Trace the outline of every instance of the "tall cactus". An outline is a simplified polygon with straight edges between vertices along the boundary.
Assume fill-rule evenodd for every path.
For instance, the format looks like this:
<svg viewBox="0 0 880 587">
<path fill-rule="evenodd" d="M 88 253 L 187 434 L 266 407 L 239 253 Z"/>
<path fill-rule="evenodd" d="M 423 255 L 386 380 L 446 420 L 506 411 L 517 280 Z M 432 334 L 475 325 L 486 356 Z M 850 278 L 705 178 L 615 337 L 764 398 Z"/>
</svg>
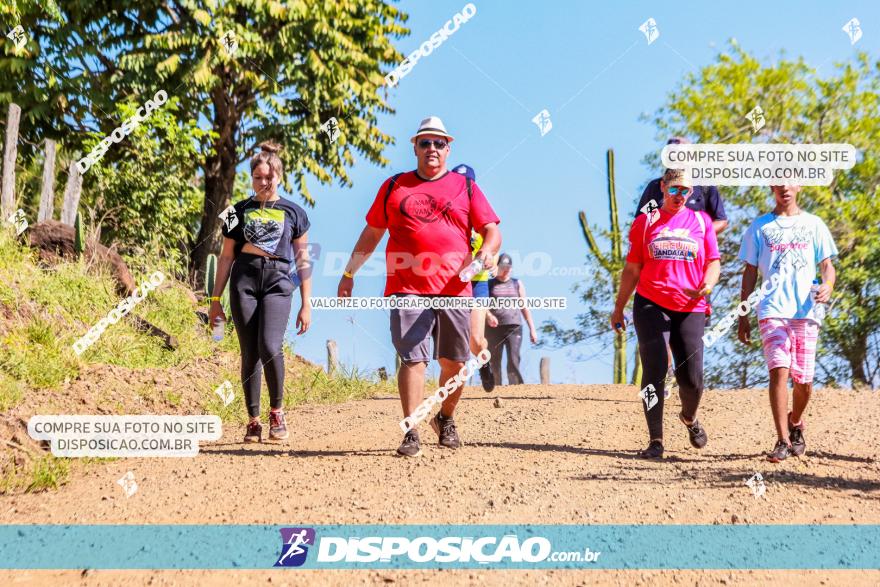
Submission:
<svg viewBox="0 0 880 587">
<path fill-rule="evenodd" d="M 206 261 L 205 278 L 205 291 L 207 296 L 213 295 L 218 261 L 217 256 L 213 254 L 209 254 Z M 230 314 L 229 291 L 229 284 L 228 280 L 221 296 L 221 305 L 228 318 Z"/>
<path fill-rule="evenodd" d="M 78 257 L 82 257 L 85 250 L 85 241 L 86 243 L 83 224 L 80 212 L 77 212 L 75 217 L 74 228 L 75 231 L 74 246 L 75 251 Z"/>
<path fill-rule="evenodd" d="M 624 264 L 623 255 L 623 237 L 618 218 L 618 211 L 615 188 L 614 155 L 612 148 L 607 150 L 607 170 L 608 194 L 610 209 L 610 233 L 611 249 L 610 253 L 606 253 L 601 250 L 592 232 L 584 212 L 579 212 L 579 218 L 583 233 L 590 251 L 610 278 L 615 292 L 619 289 L 621 272 Z M 627 339 L 625 330 L 615 334 L 614 348 L 615 350 L 613 372 L 613 383 L 618 384 L 626 384 L 626 343 Z"/>
</svg>

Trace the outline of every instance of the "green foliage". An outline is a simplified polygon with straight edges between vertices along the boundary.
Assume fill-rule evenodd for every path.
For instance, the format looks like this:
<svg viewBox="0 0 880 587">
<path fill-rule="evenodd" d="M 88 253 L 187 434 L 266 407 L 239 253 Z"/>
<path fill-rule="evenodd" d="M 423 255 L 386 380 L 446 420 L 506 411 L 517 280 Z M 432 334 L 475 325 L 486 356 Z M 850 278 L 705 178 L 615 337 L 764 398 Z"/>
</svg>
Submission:
<svg viewBox="0 0 880 587">
<path fill-rule="evenodd" d="M 96 199 L 105 185 L 112 189 L 101 209 L 116 216 L 108 227 L 108 236 L 131 247 L 143 242 L 148 231 L 157 230 L 175 244 L 184 236 L 199 271 L 206 255 L 216 246 L 218 215 L 232 195 L 236 166 L 254 153 L 257 142 L 270 138 L 281 142 L 285 188 L 312 204 L 306 178 L 351 185 L 347 169 L 354 164 L 356 152 L 363 161 L 386 165 L 382 152 L 393 139 L 378 129 L 378 115 L 393 112 L 385 99 L 383 68 L 404 58 L 390 42 L 409 33 L 402 25 L 407 16 L 383 0 L 284 2 L 165 0 L 116 0 L 113 5 L 85 0 L 58 0 L 60 19 L 54 20 L 35 3 L 20 4 L 15 12 L 33 40 L 17 55 L 4 38 L 0 68 L 0 107 L 14 99 L 26 114 L 27 124 L 22 124 L 22 142 L 29 151 L 44 138 L 66 138 L 68 149 L 86 152 L 98 137 L 104 138 L 123 122 L 116 104 L 143 103 L 161 89 L 180 101 L 177 122 L 181 132 L 194 138 L 196 154 L 175 152 L 170 145 L 184 146 L 182 140 L 135 147 L 131 136 L 110 149 L 115 153 L 128 149 L 139 154 L 135 159 L 109 154 L 101 186 L 88 185 L 83 200 Z M 191 222 L 192 205 L 187 184 L 193 180 L 190 165 L 201 169 L 205 199 L 198 201 L 201 218 Z M 331 117 L 336 117 L 343 135 L 332 144 L 319 128 Z M 211 133 L 197 136 L 186 129 L 200 120 L 210 125 Z M 236 35 L 237 51 L 227 51 L 222 40 L 229 33 Z M 176 207 L 163 195 L 181 189 Z M 135 197 L 125 200 L 128 188 L 136 188 Z M 144 198 L 160 188 L 161 198 Z M 85 181 L 95 184 L 90 170 Z"/>
<path fill-rule="evenodd" d="M 102 241 L 119 243 L 121 253 L 137 255 L 149 246 L 158 247 L 162 254 L 181 264 L 191 236 L 197 229 L 202 197 L 197 176 L 198 142 L 209 136 L 209 132 L 199 129 L 195 120 L 185 120 L 177 99 L 172 97 L 146 120 L 135 127 L 132 133 L 119 144 L 113 144 L 98 164 L 89 169 L 84 178 L 83 201 L 93 207 L 102 224 Z M 141 105 L 136 100 L 119 104 L 115 111 L 118 120 L 125 121 L 132 117 Z M 100 133 L 91 133 L 83 147 L 86 154 L 105 137 Z"/>
<path fill-rule="evenodd" d="M 7 413 L 13 408 L 20 404 L 24 396 L 25 389 L 22 383 L 8 375 L 4 372 L 0 370 L 0 413 Z"/>
<path fill-rule="evenodd" d="M 817 377 L 820 382 L 880 386 L 880 262 L 880 217 L 877 213 L 877 202 L 880 197 L 880 155 L 875 147 L 880 141 L 880 64 L 862 53 L 824 78 L 801 59 L 792 61 L 781 57 L 773 63 L 763 64 L 733 42 L 728 52 L 718 55 L 717 62 L 690 74 L 668 94 L 666 102 L 653 117 L 660 141 L 673 134 L 684 134 L 699 142 L 850 143 L 858 150 L 858 163 L 850 170 L 837 172 L 830 187 L 805 187 L 798 198 L 801 208 L 822 218 L 829 226 L 839 250 L 833 308 L 821 331 Z M 738 301 L 742 266 L 735 262 L 743 232 L 755 217 L 772 209 L 774 200 L 767 187 L 726 187 L 720 187 L 730 219 L 730 228 L 721 235 L 722 280 L 713 301 L 717 312 L 726 314 Z M 766 368 L 760 360 L 760 347 L 747 348 L 736 342 L 736 358 L 732 358 L 729 344 L 712 347 L 713 363 L 740 362 L 736 369 L 748 372 L 737 380 L 752 383 L 766 379 Z M 766 125 L 755 137 L 744 115 L 758 104 L 765 112 Z M 710 385 L 731 385 L 721 378 L 720 371 L 706 370 Z M 659 150 L 645 159 L 656 164 Z"/>
<path fill-rule="evenodd" d="M 67 482 L 71 468 L 70 460 L 65 458 L 57 458 L 50 454 L 40 454 L 20 467 L 14 464 L 0 477 L 0 495 L 9 494 L 23 490 L 27 492 L 38 492 L 50 489 L 56 489 L 61 485 Z"/>
</svg>

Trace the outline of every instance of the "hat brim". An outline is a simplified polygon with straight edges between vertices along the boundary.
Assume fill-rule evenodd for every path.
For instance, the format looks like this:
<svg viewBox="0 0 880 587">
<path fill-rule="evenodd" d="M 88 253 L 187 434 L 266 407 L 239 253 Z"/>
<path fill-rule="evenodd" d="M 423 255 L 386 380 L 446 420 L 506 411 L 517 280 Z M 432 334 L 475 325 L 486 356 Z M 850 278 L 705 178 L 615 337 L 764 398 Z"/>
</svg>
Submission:
<svg viewBox="0 0 880 587">
<path fill-rule="evenodd" d="M 415 134 L 411 139 L 411 143 L 415 143 L 418 137 L 424 135 L 433 135 L 445 137 L 450 143 L 454 141 L 454 137 L 444 132 L 437 129 L 422 129 Z"/>
</svg>

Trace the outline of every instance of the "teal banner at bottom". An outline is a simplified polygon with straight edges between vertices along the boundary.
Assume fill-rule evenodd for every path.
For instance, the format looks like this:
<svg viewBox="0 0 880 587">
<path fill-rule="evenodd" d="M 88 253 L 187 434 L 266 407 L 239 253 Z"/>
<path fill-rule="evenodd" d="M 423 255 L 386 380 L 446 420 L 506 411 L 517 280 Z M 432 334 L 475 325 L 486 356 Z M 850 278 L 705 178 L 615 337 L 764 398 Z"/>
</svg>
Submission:
<svg viewBox="0 0 880 587">
<path fill-rule="evenodd" d="M 880 569 L 880 525 L 484 525 L 310 525 L 290 526 L 248 525 L 0 525 L 0 569 L 476 569 Z"/>
</svg>

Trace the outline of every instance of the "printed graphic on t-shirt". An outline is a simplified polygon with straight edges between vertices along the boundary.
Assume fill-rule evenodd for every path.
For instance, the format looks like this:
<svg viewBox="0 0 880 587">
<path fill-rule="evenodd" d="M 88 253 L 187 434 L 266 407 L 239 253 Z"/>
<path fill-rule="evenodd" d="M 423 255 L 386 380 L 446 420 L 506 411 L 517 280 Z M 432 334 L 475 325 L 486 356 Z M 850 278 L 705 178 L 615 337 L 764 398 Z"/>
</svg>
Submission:
<svg viewBox="0 0 880 587">
<path fill-rule="evenodd" d="M 813 249 L 811 232 L 808 228 L 803 226 L 773 228 L 764 225 L 761 232 L 765 245 L 770 248 L 771 253 L 777 253 L 771 267 L 774 271 L 786 266 L 798 271 L 808 265 L 807 251 Z"/>
<path fill-rule="evenodd" d="M 244 212 L 245 221 L 244 226 L 244 236 L 248 242 L 266 252 L 271 254 L 275 253 L 284 230 L 285 212 L 279 209 L 249 209 Z"/>
<path fill-rule="evenodd" d="M 424 223 L 433 223 L 442 215 L 448 214 L 452 207 L 452 202 L 448 201 L 442 206 L 432 195 L 424 193 L 417 193 L 405 196 L 401 201 L 399 207 L 402 214 L 411 219 Z"/>
<path fill-rule="evenodd" d="M 697 254 L 699 250 L 699 246 L 696 240 L 690 237 L 690 231 L 686 228 L 669 229 L 668 227 L 664 227 L 651 241 L 648 245 L 649 253 L 654 260 L 664 260 L 694 262 Z"/>
</svg>

